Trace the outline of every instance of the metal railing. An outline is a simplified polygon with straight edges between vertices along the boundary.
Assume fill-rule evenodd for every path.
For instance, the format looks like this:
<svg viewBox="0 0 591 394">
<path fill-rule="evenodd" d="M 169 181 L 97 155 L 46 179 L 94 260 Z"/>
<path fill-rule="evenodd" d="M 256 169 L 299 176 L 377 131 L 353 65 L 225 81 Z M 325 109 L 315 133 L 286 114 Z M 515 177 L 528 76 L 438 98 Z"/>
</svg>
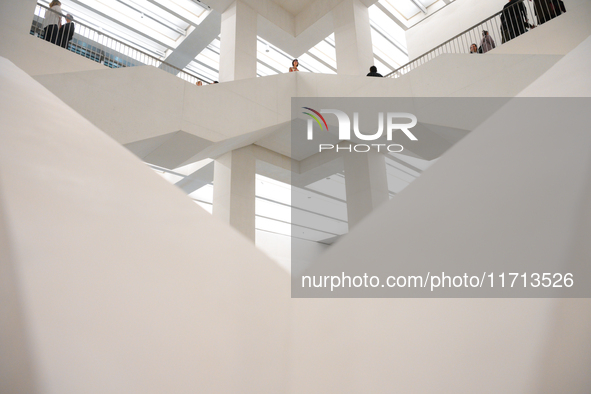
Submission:
<svg viewBox="0 0 591 394">
<path fill-rule="evenodd" d="M 519 0 L 505 4 L 503 10 L 462 32 L 431 50 L 386 75 L 385 77 L 397 78 L 428 62 L 438 56 L 444 54 L 464 54 L 468 53 L 483 54 L 548 21 L 564 13 L 566 9 L 562 0 Z"/>
<path fill-rule="evenodd" d="M 38 37 L 63 48 L 111 68 L 129 67 L 146 65 L 156 67 L 176 76 L 192 84 L 197 84 L 199 80 L 204 84 L 210 83 L 197 76 L 180 69 L 123 42 L 111 36 L 75 20 L 73 25 L 63 24 L 61 28 L 53 27 L 43 27 L 43 22 L 50 12 L 63 20 L 66 16 L 57 13 L 41 4 L 37 4 L 31 27 L 30 34 Z"/>
</svg>

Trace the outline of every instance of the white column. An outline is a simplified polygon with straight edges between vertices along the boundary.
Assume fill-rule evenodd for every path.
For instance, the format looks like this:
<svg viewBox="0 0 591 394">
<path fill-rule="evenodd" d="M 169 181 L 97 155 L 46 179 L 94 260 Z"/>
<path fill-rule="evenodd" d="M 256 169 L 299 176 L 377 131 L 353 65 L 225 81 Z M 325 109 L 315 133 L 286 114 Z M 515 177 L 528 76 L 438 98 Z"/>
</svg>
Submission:
<svg viewBox="0 0 591 394">
<path fill-rule="evenodd" d="M 349 230 L 358 223 L 375 208 L 389 200 L 385 158 L 383 154 L 375 152 L 359 153 L 344 153 L 345 184 L 346 188 L 347 207 Z"/>
<path fill-rule="evenodd" d="M 366 75 L 373 64 L 373 51 L 368 9 L 360 0 L 343 0 L 333 11 L 333 17 L 335 29 L 335 38 L 337 69 L 338 74 L 355 75 Z"/>
<path fill-rule="evenodd" d="M 255 186 L 256 160 L 250 145 L 227 153 L 215 160 L 214 170 L 213 215 L 224 220 L 254 242 L 255 238 Z"/>
<path fill-rule="evenodd" d="M 220 39 L 220 61 L 219 74 L 220 82 L 223 82 L 256 77 L 257 45 L 257 13 L 251 8 L 240 0 L 235 0 L 222 15 Z"/>
</svg>

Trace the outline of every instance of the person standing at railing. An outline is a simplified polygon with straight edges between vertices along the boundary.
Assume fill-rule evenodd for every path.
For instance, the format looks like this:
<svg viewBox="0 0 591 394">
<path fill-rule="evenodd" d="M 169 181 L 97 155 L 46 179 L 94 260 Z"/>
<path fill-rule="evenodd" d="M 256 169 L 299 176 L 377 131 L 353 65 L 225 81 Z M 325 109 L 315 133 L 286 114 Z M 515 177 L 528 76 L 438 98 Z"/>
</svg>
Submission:
<svg viewBox="0 0 591 394">
<path fill-rule="evenodd" d="M 377 67 L 372 65 L 370 68 L 370 72 L 365 76 L 372 77 L 384 77 L 381 74 L 377 72 Z"/>
<path fill-rule="evenodd" d="M 52 43 L 56 44 L 59 32 L 59 28 L 61 27 L 61 16 L 62 12 L 61 5 L 60 1 L 54 0 L 49 4 L 50 11 L 46 11 L 43 23 L 44 33 L 44 39 Z"/>
<path fill-rule="evenodd" d="M 299 62 L 298 59 L 294 59 L 292 62 L 292 67 L 289 68 L 289 72 L 294 72 L 299 71 L 298 66 L 299 66 Z"/>
<path fill-rule="evenodd" d="M 480 51 L 478 52 L 485 53 L 495 48 L 495 43 L 491 36 L 489 35 L 488 31 L 484 30 L 483 29 L 482 36 L 483 36 L 480 47 Z"/>
<path fill-rule="evenodd" d="M 563 1 L 561 0 L 534 0 L 534 8 L 536 16 L 537 16 L 538 24 L 542 24 L 560 15 L 564 12 L 567 12 Z"/>
<path fill-rule="evenodd" d="M 528 28 L 533 28 L 533 25 L 529 24 L 526 7 L 523 3 L 523 0 L 510 0 L 503 8 L 501 17 L 502 27 L 504 31 L 504 42 L 508 41 L 526 32 Z"/>
<path fill-rule="evenodd" d="M 59 30 L 57 41 L 58 45 L 62 47 L 67 49 L 68 43 L 72 40 L 74 33 L 75 29 L 75 25 L 73 21 L 73 18 L 71 14 L 66 14 L 66 24 L 62 25 Z"/>
</svg>

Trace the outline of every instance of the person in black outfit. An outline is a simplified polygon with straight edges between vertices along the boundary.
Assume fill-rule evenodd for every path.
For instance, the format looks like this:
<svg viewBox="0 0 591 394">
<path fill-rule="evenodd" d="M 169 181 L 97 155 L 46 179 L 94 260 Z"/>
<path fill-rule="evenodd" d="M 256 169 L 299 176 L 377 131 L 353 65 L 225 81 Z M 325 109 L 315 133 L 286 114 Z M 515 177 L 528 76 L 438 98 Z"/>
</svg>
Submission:
<svg viewBox="0 0 591 394">
<path fill-rule="evenodd" d="M 73 21 L 73 18 L 71 14 L 66 14 L 66 24 L 62 25 L 59 29 L 58 37 L 57 40 L 57 44 L 63 48 L 67 48 L 69 43 L 72 39 L 75 29 L 75 25 Z"/>
<path fill-rule="evenodd" d="M 563 0 L 534 0 L 534 10 L 538 21 L 538 25 L 542 24 L 560 15 L 564 12 L 567 12 Z"/>
<path fill-rule="evenodd" d="M 377 73 L 377 68 L 376 66 L 372 66 L 370 67 L 370 71 L 367 75 L 367 76 L 374 77 L 384 77 L 379 73 Z"/>
<path fill-rule="evenodd" d="M 505 42 L 518 36 L 526 32 L 528 28 L 533 28 L 534 26 L 530 25 L 528 21 L 526 8 L 522 0 L 510 0 L 503 8 L 501 19 L 503 29 L 506 33 Z"/>
</svg>

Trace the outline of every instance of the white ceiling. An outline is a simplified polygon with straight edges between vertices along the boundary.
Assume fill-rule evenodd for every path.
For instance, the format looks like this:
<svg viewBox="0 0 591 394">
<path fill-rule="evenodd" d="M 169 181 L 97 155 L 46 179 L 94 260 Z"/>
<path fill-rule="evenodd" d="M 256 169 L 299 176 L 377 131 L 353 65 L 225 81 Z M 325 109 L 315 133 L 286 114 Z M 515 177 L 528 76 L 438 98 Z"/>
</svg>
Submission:
<svg viewBox="0 0 591 394">
<path fill-rule="evenodd" d="M 298 15 L 303 10 L 311 4 L 315 2 L 315 0 L 273 0 L 273 2 L 294 16 Z"/>
</svg>

